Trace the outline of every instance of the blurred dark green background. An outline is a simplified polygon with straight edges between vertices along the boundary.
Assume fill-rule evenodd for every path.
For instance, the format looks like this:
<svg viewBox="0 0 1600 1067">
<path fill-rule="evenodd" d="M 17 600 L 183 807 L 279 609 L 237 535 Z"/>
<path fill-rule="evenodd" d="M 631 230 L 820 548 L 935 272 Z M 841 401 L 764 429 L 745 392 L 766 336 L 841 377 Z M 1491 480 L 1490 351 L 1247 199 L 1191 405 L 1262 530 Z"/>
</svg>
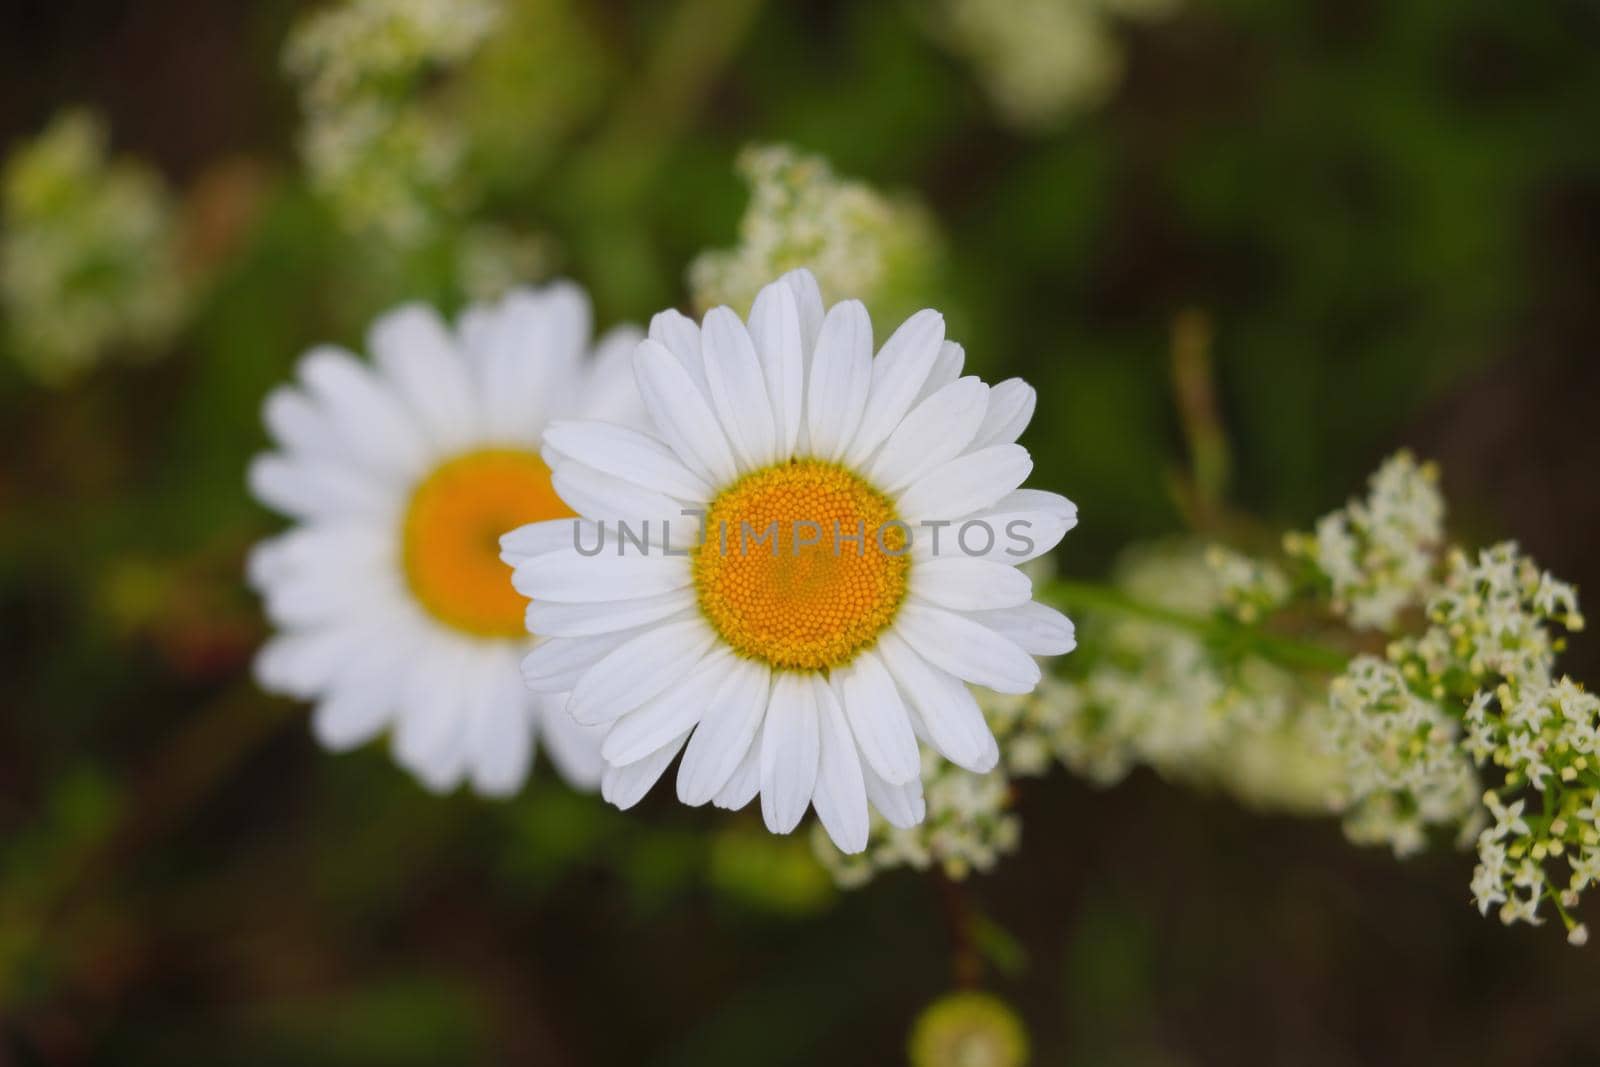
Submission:
<svg viewBox="0 0 1600 1067">
<path fill-rule="evenodd" d="M 262 444 L 258 402 L 312 341 L 357 342 L 369 317 L 403 296 L 459 304 L 455 281 L 423 263 L 377 277 L 296 176 L 297 107 L 278 55 L 299 6 L 287 2 L 8 0 L 0 11 L 0 145 L 35 134 L 61 105 L 87 102 L 108 114 L 116 148 L 151 160 L 182 190 L 224 173 L 250 175 L 250 223 L 171 357 L 148 367 L 107 366 L 66 391 L 35 387 L 8 361 L 0 378 L 0 1064 L 884 1064 L 901 1062 L 909 1021 L 954 981 L 939 888 L 904 871 L 841 895 L 808 863 L 806 843 L 769 840 L 755 815 L 683 810 L 663 787 L 626 817 L 565 790 L 545 766 L 515 803 L 430 798 L 375 748 L 336 758 L 316 749 L 298 708 L 257 694 L 247 666 L 264 624 L 238 577 L 244 550 L 274 522 L 245 496 L 241 472 Z M 1457 528 L 1474 541 L 1514 536 L 1555 573 L 1600 590 L 1600 434 L 1600 4 L 1593 0 L 1192 0 L 1170 22 L 1122 27 L 1128 74 L 1108 105 L 1047 134 L 1017 135 L 997 122 L 970 69 L 922 33 L 912 2 L 701 3 L 726 17 L 729 51 L 680 125 L 618 136 L 607 111 L 641 73 L 676 4 L 603 0 L 579 8 L 612 62 L 593 111 L 576 119 L 570 152 L 492 190 L 488 210 L 556 237 L 562 270 L 592 289 L 605 325 L 686 302 L 684 268 L 698 251 L 731 243 L 746 196 L 731 163 L 747 141 L 784 141 L 827 156 L 841 173 L 923 196 L 946 236 L 951 329 L 987 378 L 1023 374 L 1040 389 L 1035 483 L 1077 500 L 1084 519 L 1058 555 L 1066 573 L 1102 575 L 1121 545 L 1185 528 L 1171 485 L 1186 456 L 1169 380 L 1169 333 L 1185 308 L 1209 318 L 1221 411 L 1235 457 L 1231 502 L 1268 526 L 1304 522 L 1343 501 L 1384 454 L 1403 443 L 1441 462 Z M 1469 906 L 1470 858 L 1444 850 L 1407 863 L 1347 845 L 1334 822 L 1261 817 L 1143 775 L 1102 793 L 1059 771 L 1023 792 L 1024 849 L 971 887 L 980 908 L 1018 942 L 988 979 L 1026 1018 L 1040 1064 L 1600 1063 L 1600 961 L 1548 930 L 1504 929 Z M 1567 663 L 1577 677 L 1600 678 L 1600 643 L 1585 634 Z"/>
</svg>

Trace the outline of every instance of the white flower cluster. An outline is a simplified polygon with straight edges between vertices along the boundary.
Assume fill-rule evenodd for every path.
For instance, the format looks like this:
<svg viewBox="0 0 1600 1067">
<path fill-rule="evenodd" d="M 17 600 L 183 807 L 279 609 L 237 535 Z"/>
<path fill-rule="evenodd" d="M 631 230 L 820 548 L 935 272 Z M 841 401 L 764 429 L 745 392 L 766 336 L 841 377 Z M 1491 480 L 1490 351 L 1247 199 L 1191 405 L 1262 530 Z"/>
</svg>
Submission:
<svg viewBox="0 0 1600 1067">
<path fill-rule="evenodd" d="M 428 233 L 432 220 L 451 202 L 463 197 L 465 142 L 458 126 L 416 96 L 425 78 L 463 63 L 498 25 L 502 13 L 497 0 L 345 0 L 308 17 L 294 29 L 285 47 L 285 67 L 300 85 L 305 124 L 301 149 L 312 180 L 351 230 L 379 233 L 400 244 L 419 240 Z"/>
<path fill-rule="evenodd" d="M 853 856 L 841 853 L 819 826 L 813 832 L 814 851 L 842 889 L 865 885 L 880 871 L 905 866 L 921 872 L 937 865 L 947 878 L 959 879 L 992 869 L 1001 856 L 1014 852 L 1020 844 L 1021 819 L 1011 810 L 1015 779 L 1045 775 L 1061 753 L 1068 704 L 1063 700 L 1062 684 L 1047 675 L 1036 692 L 1022 697 L 979 691 L 980 703 L 1002 751 L 999 767 L 987 774 L 976 774 L 962 769 L 924 749 L 922 779 L 926 817 L 920 825 L 898 829 L 875 813 L 866 850 Z"/>
<path fill-rule="evenodd" d="M 1563 646 L 1550 627 L 1578 631 L 1584 627 L 1574 588 L 1538 568 L 1511 544 L 1500 544 L 1472 557 L 1453 551 L 1443 583 L 1428 603 L 1429 627 L 1422 635 L 1394 642 L 1389 653 L 1414 690 L 1461 710 L 1465 734 L 1460 747 L 1482 769 L 1495 768 L 1501 779 L 1482 799 L 1494 821 L 1477 835 L 1479 862 L 1471 885 L 1477 906 L 1485 913 L 1498 904 L 1501 921 L 1538 923 L 1542 901 L 1550 899 L 1577 943 L 1588 935 L 1569 913 L 1600 870 L 1600 700 L 1569 678 L 1555 676 L 1555 658 Z M 1546 865 L 1565 859 L 1569 875 L 1565 889 L 1553 883 Z"/>
<path fill-rule="evenodd" d="M 1440 706 L 1413 693 L 1399 667 L 1373 656 L 1358 656 L 1328 690 L 1332 714 L 1327 720 L 1329 748 L 1341 761 L 1346 771 L 1336 793 L 1336 806 L 1344 812 L 1346 836 L 1358 844 L 1388 844 L 1397 856 L 1409 856 L 1426 847 L 1428 827 L 1470 825 L 1478 806 L 1481 787 L 1471 761 L 1459 745 L 1459 725 Z"/>
<path fill-rule="evenodd" d="M 1020 820 L 1010 809 L 1011 789 L 1009 780 L 1001 768 L 980 776 L 949 763 L 928 750 L 924 750 L 922 776 L 926 815 L 922 822 L 910 827 L 894 827 L 875 811 L 865 851 L 846 855 L 836 847 L 819 824 L 812 825 L 813 852 L 841 888 L 858 888 L 868 883 L 879 872 L 902 866 L 923 872 L 937 864 L 947 877 L 960 880 L 974 871 L 990 871 L 1001 856 L 1016 850 L 1020 841 Z"/>
<path fill-rule="evenodd" d="M 751 199 L 739 226 L 739 242 L 734 248 L 703 253 L 692 262 L 688 279 L 695 304 L 702 310 L 725 304 L 740 310 L 748 309 L 757 292 L 773 278 L 800 267 L 811 269 L 819 284 L 825 305 L 847 297 L 860 298 L 882 321 L 893 321 L 906 307 L 939 257 L 938 242 L 929 216 L 916 202 L 888 197 L 866 184 L 837 177 L 824 159 L 781 146 L 750 146 L 741 153 L 737 167 L 751 187 Z"/>
<path fill-rule="evenodd" d="M 1270 809 L 1309 812 L 1325 811 L 1339 768 L 1319 744 L 1325 707 L 1317 686 L 1253 653 L 1221 655 L 1196 634 L 1161 623 L 1122 618 L 1104 625 L 1094 664 L 1082 678 L 1065 683 L 1054 697 L 1067 712 L 1058 752 L 1071 769 L 1103 785 L 1120 781 L 1134 766 L 1147 765 L 1171 780 L 1225 790 L 1244 802 Z M 1215 615 L 1227 605 L 1227 585 L 1196 545 L 1148 545 L 1129 554 L 1119 569 L 1118 584 L 1138 600 L 1200 619 Z"/>
<path fill-rule="evenodd" d="M 952 50 L 972 63 L 1001 116 L 1012 126 L 1026 130 L 1043 130 L 1101 104 L 1121 80 L 1125 60 L 1112 23 L 1115 16 L 1152 20 L 1169 16 L 1178 6 L 1174 0 L 938 0 L 931 14 L 932 31 Z"/>
<path fill-rule="evenodd" d="M 1405 610 L 1422 606 L 1434 578 L 1444 537 L 1444 501 L 1438 487 L 1438 470 L 1433 464 L 1419 464 L 1409 452 L 1402 451 L 1385 462 L 1369 481 L 1369 495 L 1325 516 L 1316 524 L 1314 535 L 1291 534 L 1284 544 L 1290 555 L 1310 561 L 1331 583 L 1334 610 L 1357 628 L 1393 631 Z"/>
<path fill-rule="evenodd" d="M 1352 626 L 1393 630 L 1414 605 L 1426 608 L 1420 626 L 1391 639 L 1384 658 L 1360 655 L 1330 687 L 1329 739 L 1345 766 L 1340 792 L 1349 836 L 1359 842 L 1385 842 L 1401 856 L 1423 848 L 1429 828 L 1454 826 L 1463 845 L 1476 840 L 1478 860 L 1472 882 L 1473 899 L 1485 915 L 1493 908 L 1504 923 L 1540 923 L 1543 903 L 1551 902 L 1576 945 L 1587 940 L 1587 928 L 1570 914 L 1600 872 L 1600 700 L 1554 668 L 1563 643 L 1553 627 L 1576 631 L 1585 626 L 1574 587 L 1543 571 L 1509 542 L 1472 555 L 1455 548 L 1443 551 L 1443 509 L 1433 469 L 1401 453 L 1374 476 L 1370 497 L 1321 520 L 1315 537 L 1291 535 L 1286 544 L 1329 579 L 1336 609 L 1345 608 Z M 1498 778 L 1485 793 L 1479 776 L 1487 772 Z M 1565 882 L 1549 869 L 1564 859 Z"/>
<path fill-rule="evenodd" d="M 172 196 L 155 171 L 133 161 L 108 159 L 105 123 L 88 111 L 76 110 L 60 114 L 39 137 L 17 149 L 6 161 L 0 198 L 0 296 L 9 347 L 28 372 L 47 382 L 63 382 L 80 373 L 110 349 L 124 346 L 145 355 L 167 341 L 186 313 L 191 293 L 180 267 L 178 225 Z"/>
<path fill-rule="evenodd" d="M 1272 562 L 1252 557 L 1219 545 L 1212 545 L 1206 549 L 1205 561 L 1215 576 L 1223 606 L 1242 623 L 1254 623 L 1286 603 L 1292 592 L 1290 581 L 1281 569 Z"/>
</svg>

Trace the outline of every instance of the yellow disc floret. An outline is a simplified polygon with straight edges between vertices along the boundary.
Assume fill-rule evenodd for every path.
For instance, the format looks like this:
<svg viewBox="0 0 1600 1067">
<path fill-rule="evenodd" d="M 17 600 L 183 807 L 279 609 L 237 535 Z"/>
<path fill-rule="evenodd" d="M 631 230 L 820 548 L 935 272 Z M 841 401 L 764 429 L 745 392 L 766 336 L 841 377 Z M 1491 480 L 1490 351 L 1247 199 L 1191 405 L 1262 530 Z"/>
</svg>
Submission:
<svg viewBox="0 0 1600 1067">
<path fill-rule="evenodd" d="M 905 596 L 909 566 L 908 529 L 897 521 L 890 500 L 855 474 L 835 464 L 814 460 L 796 460 L 753 472 L 728 487 L 713 500 L 706 515 L 703 542 L 693 552 L 693 573 L 700 609 L 723 639 L 737 652 L 781 669 L 819 670 L 848 663 L 889 625 Z"/>
<path fill-rule="evenodd" d="M 551 472 L 537 454 L 517 449 L 487 449 L 461 455 L 441 465 L 419 484 L 411 498 L 404 519 L 403 550 L 404 571 L 412 593 L 435 618 L 456 629 L 482 637 L 522 636 L 526 602 L 511 586 L 509 568 L 499 559 L 499 537 L 524 524 L 574 515 L 552 488 Z"/>
</svg>

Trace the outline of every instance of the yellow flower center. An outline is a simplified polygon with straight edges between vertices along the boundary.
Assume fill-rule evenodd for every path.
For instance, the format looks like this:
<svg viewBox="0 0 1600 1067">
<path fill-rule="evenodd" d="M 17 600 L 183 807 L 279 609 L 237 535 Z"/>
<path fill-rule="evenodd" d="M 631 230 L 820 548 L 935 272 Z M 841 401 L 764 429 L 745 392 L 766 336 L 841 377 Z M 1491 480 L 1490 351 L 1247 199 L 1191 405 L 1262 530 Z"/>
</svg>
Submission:
<svg viewBox="0 0 1600 1067">
<path fill-rule="evenodd" d="M 907 527 L 898 523 L 890 501 L 857 475 L 831 463 L 799 459 L 752 472 L 718 494 L 706 513 L 703 543 L 693 551 L 693 573 L 700 609 L 723 639 L 737 652 L 781 669 L 818 670 L 847 664 L 889 625 L 905 595 L 909 565 Z"/>
<path fill-rule="evenodd" d="M 441 465 L 416 487 L 404 518 L 403 568 L 413 594 L 434 617 L 453 628 L 482 637 L 510 637 L 523 635 L 526 600 L 511 586 L 510 569 L 499 559 L 499 537 L 524 524 L 575 515 L 553 490 L 550 470 L 537 454 L 517 449 L 486 449 L 461 455 Z"/>
</svg>

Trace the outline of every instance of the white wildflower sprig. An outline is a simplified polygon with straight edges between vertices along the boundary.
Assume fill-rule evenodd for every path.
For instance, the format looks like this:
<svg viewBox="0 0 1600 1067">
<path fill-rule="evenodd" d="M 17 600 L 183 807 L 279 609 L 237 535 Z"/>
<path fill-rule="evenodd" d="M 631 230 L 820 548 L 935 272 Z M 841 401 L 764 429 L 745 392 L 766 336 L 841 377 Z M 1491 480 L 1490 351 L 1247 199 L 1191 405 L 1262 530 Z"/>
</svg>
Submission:
<svg viewBox="0 0 1600 1067">
<path fill-rule="evenodd" d="M 301 150 L 313 184 L 331 203 L 340 219 L 353 231 L 378 234 L 400 245 L 425 239 L 440 215 L 447 215 L 467 198 L 466 143 L 458 124 L 430 104 L 420 90 L 426 80 L 465 62 L 493 32 L 503 14 L 499 0 L 345 0 L 302 20 L 291 33 L 284 50 L 284 66 L 299 86 L 305 122 Z"/>
<path fill-rule="evenodd" d="M 1067 767 L 1102 785 L 1120 781 L 1134 766 L 1147 765 L 1169 780 L 1222 790 L 1256 807 L 1311 813 L 1325 811 L 1339 768 L 1319 744 L 1325 705 L 1319 685 L 1253 651 L 1217 647 L 1197 632 L 1127 615 L 1103 621 L 1085 672 L 1061 683 L 1053 698 L 1064 706 L 1066 724 L 1057 748 Z M 1259 614 L 1282 601 L 1283 589 L 1270 563 L 1248 568 L 1234 552 L 1223 555 L 1191 543 L 1148 546 L 1127 554 L 1117 574 L 1117 585 L 1140 602 L 1175 611 L 1198 621 L 1235 617 L 1247 603 Z"/>
<path fill-rule="evenodd" d="M 1402 451 L 1386 461 L 1370 479 L 1368 495 L 1319 519 L 1313 535 L 1295 533 L 1284 539 L 1288 553 L 1312 564 L 1331 585 L 1333 610 L 1357 629 L 1393 630 L 1405 610 L 1420 607 L 1432 585 L 1444 539 L 1444 501 L 1438 486 L 1438 470 L 1433 464 L 1419 464 L 1409 452 Z"/>
<path fill-rule="evenodd" d="M 8 346 L 25 369 L 42 382 L 61 383 L 73 379 L 112 349 L 142 356 L 156 353 L 181 325 L 193 300 L 192 284 L 183 271 L 178 210 L 172 193 L 154 170 L 134 160 L 110 158 L 106 125 L 98 115 L 82 109 L 61 113 L 40 136 L 16 149 L 6 161 L 0 191 L 0 304 Z"/>
<path fill-rule="evenodd" d="M 1479 861 L 1473 880 L 1474 899 L 1483 913 L 1496 905 L 1502 922 L 1538 922 L 1543 901 L 1550 901 L 1578 944 L 1584 936 L 1569 913 L 1600 867 L 1600 779 L 1596 764 L 1596 745 L 1600 738 L 1600 699 L 1569 678 L 1556 676 L 1555 659 L 1564 644 L 1551 627 L 1579 630 L 1584 624 L 1573 588 L 1544 572 L 1507 542 L 1473 556 L 1452 551 L 1446 578 L 1428 602 L 1428 630 L 1393 643 L 1388 653 L 1413 690 L 1459 710 L 1465 735 L 1462 749 L 1484 773 L 1499 777 L 1482 801 L 1493 821 L 1477 835 Z M 1550 866 L 1566 862 L 1565 889 Z"/>
<path fill-rule="evenodd" d="M 982 693 L 980 703 L 1002 751 L 999 766 L 985 774 L 976 774 L 956 766 L 926 750 L 921 771 L 927 816 L 919 825 L 900 829 L 875 813 L 865 851 L 850 856 L 840 852 L 819 826 L 813 830 L 814 852 L 841 888 L 856 888 L 869 882 L 878 872 L 905 866 L 921 872 L 936 867 L 947 877 L 956 880 L 993 869 L 1000 858 L 1015 851 L 1020 845 L 1021 819 L 1013 809 L 1016 779 L 1046 775 L 1065 748 L 1068 708 L 1062 683 L 1047 676 L 1037 691 L 1025 696 Z"/>
<path fill-rule="evenodd" d="M 1567 632 L 1585 626 L 1576 590 L 1504 543 L 1471 555 L 1447 542 L 1437 469 L 1400 452 L 1372 477 L 1368 495 L 1321 519 L 1314 534 L 1289 534 L 1284 545 L 1302 571 L 1292 580 L 1272 562 L 1221 548 L 1206 553 L 1207 569 L 1145 560 L 1121 576 L 1127 600 L 1099 595 L 1118 620 L 1079 654 L 1060 750 L 1067 765 L 1098 781 L 1115 781 L 1135 765 L 1149 765 L 1173 780 L 1216 785 L 1248 798 L 1250 754 L 1268 737 L 1277 743 L 1266 802 L 1289 808 L 1296 784 L 1321 791 L 1321 810 L 1338 813 L 1350 840 L 1412 855 L 1440 836 L 1478 849 L 1471 890 L 1478 908 L 1506 922 L 1539 924 L 1553 908 L 1574 944 L 1585 944 L 1589 931 L 1572 914 L 1600 872 L 1600 699 L 1555 668 Z M 1282 654 L 1308 650 L 1279 643 L 1286 628 L 1312 627 L 1328 658 Z M 1373 630 L 1387 634 L 1387 647 L 1371 651 Z M 1081 589 L 1078 606 L 1093 609 L 1093 589 Z M 1344 662 L 1339 648 L 1360 652 Z"/>
<path fill-rule="evenodd" d="M 808 268 L 817 279 L 825 304 L 848 296 L 861 299 L 882 322 L 895 321 L 924 293 L 941 257 L 940 244 L 931 217 L 919 203 L 908 198 L 887 196 L 865 183 L 839 177 L 824 159 L 783 145 L 749 146 L 740 155 L 736 166 L 751 188 L 751 199 L 739 225 L 738 242 L 733 248 L 702 253 L 689 267 L 689 285 L 695 305 L 702 310 L 725 304 L 742 311 L 749 308 L 757 292 L 771 279 L 795 268 Z"/>
<path fill-rule="evenodd" d="M 1002 855 L 1015 851 L 1020 842 L 1021 819 L 1011 810 L 1011 783 L 1002 767 L 981 775 L 966 771 L 925 750 L 923 756 L 922 781 L 927 815 L 917 826 L 896 827 L 874 813 L 865 850 L 855 854 L 841 853 L 818 824 L 813 826 L 812 839 L 815 854 L 841 888 L 857 888 L 870 882 L 879 872 L 905 866 L 920 872 L 937 867 L 947 877 L 958 880 L 992 869 Z"/>
<path fill-rule="evenodd" d="M 1258 622 L 1284 605 L 1290 599 L 1292 588 L 1288 576 L 1273 562 L 1252 557 L 1219 544 L 1207 547 L 1205 560 L 1215 576 L 1223 606 L 1240 621 L 1247 624 Z"/>
<path fill-rule="evenodd" d="M 1326 719 L 1328 748 L 1342 760 L 1344 772 L 1336 793 L 1335 808 L 1343 811 L 1346 835 L 1359 844 L 1387 844 L 1401 858 L 1424 850 L 1429 827 L 1462 825 L 1470 820 L 1477 809 L 1481 788 L 1470 758 L 1458 744 L 1460 725 L 1435 703 L 1413 693 L 1399 667 L 1371 656 L 1360 656 L 1328 687 L 1331 713 Z"/>
<path fill-rule="evenodd" d="M 1503 923 L 1541 923 L 1544 902 L 1552 904 L 1575 945 L 1587 941 L 1587 929 L 1570 914 L 1600 869 L 1600 768 L 1596 768 L 1600 699 L 1555 670 L 1564 642 L 1557 630 L 1578 631 L 1585 626 L 1575 588 L 1539 568 L 1510 542 L 1470 554 L 1445 542 L 1436 470 L 1401 452 L 1374 475 L 1369 496 L 1319 521 L 1315 536 L 1291 535 L 1285 544 L 1326 578 L 1333 608 L 1358 629 L 1382 629 L 1392 635 L 1383 657 L 1360 655 L 1331 686 L 1330 747 L 1344 762 L 1341 798 L 1347 834 L 1357 842 L 1383 842 L 1403 856 L 1424 847 L 1430 827 L 1453 827 L 1462 844 L 1476 842 L 1478 861 L 1471 883 L 1472 898 L 1485 915 L 1493 908 Z"/>
</svg>

